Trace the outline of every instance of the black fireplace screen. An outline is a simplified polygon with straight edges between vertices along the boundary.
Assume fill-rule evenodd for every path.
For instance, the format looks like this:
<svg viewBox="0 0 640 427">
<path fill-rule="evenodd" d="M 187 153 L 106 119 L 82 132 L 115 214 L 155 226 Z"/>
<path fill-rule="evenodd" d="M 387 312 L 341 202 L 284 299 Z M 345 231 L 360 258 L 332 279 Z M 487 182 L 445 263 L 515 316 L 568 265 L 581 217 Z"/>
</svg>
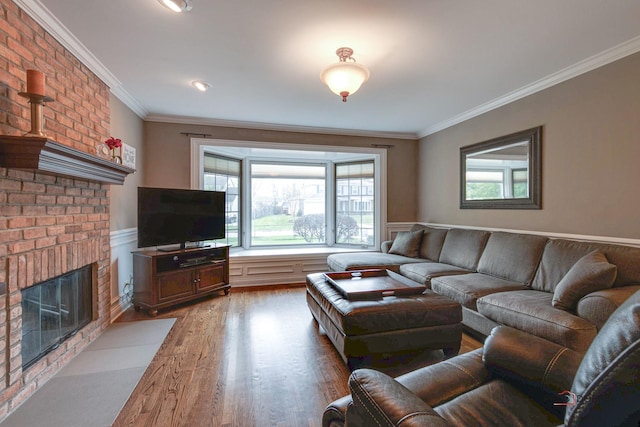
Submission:
<svg viewBox="0 0 640 427">
<path fill-rule="evenodd" d="M 56 349 L 60 344 L 90 322 L 92 317 L 92 269 L 90 265 L 22 290 L 22 361 L 23 369 L 27 368 L 52 350 Z"/>
</svg>

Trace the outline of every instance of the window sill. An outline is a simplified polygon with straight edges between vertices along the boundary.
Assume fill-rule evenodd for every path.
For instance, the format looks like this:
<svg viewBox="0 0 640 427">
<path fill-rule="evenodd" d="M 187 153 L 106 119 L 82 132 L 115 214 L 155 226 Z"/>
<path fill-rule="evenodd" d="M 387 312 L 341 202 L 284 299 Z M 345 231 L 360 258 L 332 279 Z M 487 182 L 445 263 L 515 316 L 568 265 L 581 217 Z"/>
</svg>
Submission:
<svg viewBox="0 0 640 427">
<path fill-rule="evenodd" d="M 312 247 L 308 248 L 257 248 L 247 249 L 237 248 L 231 249 L 229 256 L 231 258 L 258 257 L 280 257 L 303 256 L 326 255 L 334 253 L 362 252 L 369 251 L 374 251 L 374 249 L 356 248 L 332 247 Z"/>
</svg>

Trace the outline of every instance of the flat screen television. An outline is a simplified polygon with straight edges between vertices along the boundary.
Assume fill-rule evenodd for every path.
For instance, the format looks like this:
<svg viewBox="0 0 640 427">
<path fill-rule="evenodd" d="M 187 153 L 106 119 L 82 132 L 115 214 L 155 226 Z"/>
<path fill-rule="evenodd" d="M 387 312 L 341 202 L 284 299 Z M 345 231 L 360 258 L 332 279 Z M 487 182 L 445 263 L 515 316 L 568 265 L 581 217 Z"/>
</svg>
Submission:
<svg viewBox="0 0 640 427">
<path fill-rule="evenodd" d="M 225 237 L 225 193 L 214 191 L 175 189 L 143 187 L 138 187 L 138 248 L 179 244 L 181 249 L 185 249 L 190 243 L 198 244 L 203 241 L 221 239 Z"/>
</svg>

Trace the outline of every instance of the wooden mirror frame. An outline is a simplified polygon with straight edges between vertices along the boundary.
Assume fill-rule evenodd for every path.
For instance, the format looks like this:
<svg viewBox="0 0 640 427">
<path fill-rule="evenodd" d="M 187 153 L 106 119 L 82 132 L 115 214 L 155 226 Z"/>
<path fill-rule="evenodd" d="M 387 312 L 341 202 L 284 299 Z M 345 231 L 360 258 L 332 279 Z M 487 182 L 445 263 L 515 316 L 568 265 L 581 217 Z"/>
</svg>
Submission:
<svg viewBox="0 0 640 427">
<path fill-rule="evenodd" d="M 460 148 L 460 209 L 541 209 L 541 142 L 542 126 L 533 128 Z M 513 144 L 528 141 L 528 198 L 466 200 L 466 161 L 468 155 Z"/>
</svg>

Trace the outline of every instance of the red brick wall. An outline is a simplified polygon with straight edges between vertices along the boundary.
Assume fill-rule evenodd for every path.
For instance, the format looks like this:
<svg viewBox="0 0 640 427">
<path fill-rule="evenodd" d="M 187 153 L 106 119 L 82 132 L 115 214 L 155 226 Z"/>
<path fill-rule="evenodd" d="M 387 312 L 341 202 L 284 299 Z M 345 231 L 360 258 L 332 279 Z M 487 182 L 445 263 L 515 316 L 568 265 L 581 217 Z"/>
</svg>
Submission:
<svg viewBox="0 0 640 427">
<path fill-rule="evenodd" d="M 0 419 L 22 402 L 98 335 L 109 322 L 110 287 L 109 204 L 109 186 L 84 180 L 59 177 L 31 171 L 0 168 Z M 21 135 L 31 130 L 30 109 L 26 99 L 18 95 L 26 86 L 26 69 L 38 69 L 46 75 L 47 95 L 55 99 L 44 108 L 44 129 L 50 139 L 92 154 L 98 143 L 108 138 L 110 122 L 109 88 L 10 0 L 0 0 L 0 135 Z M 78 334 L 23 373 L 21 366 L 21 289 L 90 263 L 96 263 L 98 270 L 98 320 L 91 323 Z"/>
<path fill-rule="evenodd" d="M 26 69 L 36 69 L 42 71 L 46 77 L 47 94 L 56 101 L 47 104 L 44 111 L 46 133 L 54 140 L 87 152 L 94 152 L 97 142 L 108 138 L 110 122 L 109 95 L 108 87 L 10 0 L 0 0 L 0 134 L 9 135 L 21 135 L 30 130 L 30 112 L 27 100 L 17 94 L 26 89 Z"/>
</svg>

